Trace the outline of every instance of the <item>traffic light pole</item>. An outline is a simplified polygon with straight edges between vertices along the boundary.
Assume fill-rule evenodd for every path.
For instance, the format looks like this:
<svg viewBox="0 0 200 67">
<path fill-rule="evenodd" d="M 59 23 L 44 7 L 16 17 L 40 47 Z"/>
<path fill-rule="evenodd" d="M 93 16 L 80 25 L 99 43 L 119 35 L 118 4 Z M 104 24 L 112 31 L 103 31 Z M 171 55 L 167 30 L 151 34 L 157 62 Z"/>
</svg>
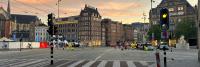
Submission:
<svg viewBox="0 0 200 67">
<path fill-rule="evenodd" d="M 54 15 L 53 13 L 49 14 L 48 15 L 48 23 L 49 29 L 47 31 L 51 37 L 51 38 L 50 42 L 51 40 L 50 45 L 50 59 L 51 57 L 50 65 L 51 65 L 55 64 L 53 62 L 54 57 L 53 59 L 53 52 L 54 46 L 53 39 L 53 35 L 55 35 L 57 29 L 54 25 L 54 18 L 55 20 Z M 54 28 L 55 28 L 55 29 L 54 30 Z"/>
<path fill-rule="evenodd" d="M 51 57 L 51 61 L 50 64 L 53 65 L 53 43 L 50 44 L 51 48 L 49 49 L 51 49 L 50 54 L 51 52 L 51 56 L 49 57 Z"/>
<path fill-rule="evenodd" d="M 54 57 L 53 59 L 53 53 L 54 43 L 52 41 L 51 46 L 50 50 L 51 48 L 50 54 L 51 52 L 51 63 L 50 61 L 51 65 L 55 64 L 53 62 Z M 54 25 L 53 27 L 53 33 L 54 35 Z M 53 35 L 51 36 L 53 37 Z"/>
<path fill-rule="evenodd" d="M 166 8 L 162 8 L 160 11 L 160 21 L 162 33 L 162 40 L 164 41 L 164 45 L 168 45 L 169 44 L 168 41 L 168 31 L 167 31 L 169 28 L 169 10 Z M 166 46 L 162 46 L 164 47 L 162 48 L 164 52 L 164 67 L 167 67 L 167 62 L 166 51 L 167 47 Z"/>
</svg>

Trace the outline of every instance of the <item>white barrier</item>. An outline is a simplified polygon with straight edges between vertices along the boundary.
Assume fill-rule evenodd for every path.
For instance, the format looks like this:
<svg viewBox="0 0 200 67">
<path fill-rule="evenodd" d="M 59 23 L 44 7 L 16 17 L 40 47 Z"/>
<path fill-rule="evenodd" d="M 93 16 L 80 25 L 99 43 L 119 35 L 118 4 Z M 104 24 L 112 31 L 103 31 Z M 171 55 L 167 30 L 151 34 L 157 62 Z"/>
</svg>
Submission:
<svg viewBox="0 0 200 67">
<path fill-rule="evenodd" d="M 21 48 L 30 48 L 28 47 L 29 45 L 27 44 L 31 44 L 32 48 L 40 48 L 40 42 L 20 42 L 22 43 L 18 42 L 7 42 L 8 46 L 6 46 L 10 49 L 16 49 L 20 48 L 20 44 L 21 44 Z M 0 41 L 0 48 L 1 50 L 3 45 L 4 46 L 2 41 L 1 43 Z"/>
<path fill-rule="evenodd" d="M 0 49 L 2 49 L 7 47 L 8 49 L 9 45 L 9 42 L 0 42 Z M 6 43 L 6 47 L 5 46 Z"/>
<path fill-rule="evenodd" d="M 32 48 L 40 48 L 40 42 L 31 42 L 32 44 Z"/>
<path fill-rule="evenodd" d="M 9 49 L 21 48 L 20 47 L 20 42 L 9 42 Z"/>
</svg>

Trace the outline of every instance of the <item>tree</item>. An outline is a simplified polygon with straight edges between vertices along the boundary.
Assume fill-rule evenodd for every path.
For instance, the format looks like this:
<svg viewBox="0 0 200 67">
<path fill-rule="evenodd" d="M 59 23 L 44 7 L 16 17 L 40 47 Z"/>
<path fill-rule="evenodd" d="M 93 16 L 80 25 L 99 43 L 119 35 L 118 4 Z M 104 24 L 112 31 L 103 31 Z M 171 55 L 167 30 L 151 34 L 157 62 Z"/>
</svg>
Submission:
<svg viewBox="0 0 200 67">
<path fill-rule="evenodd" d="M 161 28 L 159 24 L 157 25 L 152 25 L 148 32 L 148 36 L 149 36 L 151 40 L 152 38 L 152 33 L 154 33 L 154 39 L 159 40 L 161 39 Z"/>
<path fill-rule="evenodd" d="M 183 35 L 184 36 L 186 40 L 191 39 L 196 39 L 197 37 L 197 30 L 195 22 L 196 21 L 186 20 L 185 21 L 179 22 L 176 24 L 175 31 L 176 38 L 179 38 Z"/>
</svg>

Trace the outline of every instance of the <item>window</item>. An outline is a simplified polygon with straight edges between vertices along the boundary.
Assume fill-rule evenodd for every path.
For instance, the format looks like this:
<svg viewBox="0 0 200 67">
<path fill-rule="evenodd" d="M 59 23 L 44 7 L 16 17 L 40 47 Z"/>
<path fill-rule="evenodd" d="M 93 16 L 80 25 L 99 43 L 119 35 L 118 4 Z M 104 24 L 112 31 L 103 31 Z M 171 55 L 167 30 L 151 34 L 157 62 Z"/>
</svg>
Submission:
<svg viewBox="0 0 200 67">
<path fill-rule="evenodd" d="M 179 18 L 178 21 L 179 22 L 181 22 L 183 20 Z"/>
<path fill-rule="evenodd" d="M 89 14 L 87 13 L 82 14 L 85 16 L 86 16 Z"/>
<path fill-rule="evenodd" d="M 172 12 L 174 11 L 174 8 L 169 8 L 169 11 Z"/>
<path fill-rule="evenodd" d="M 178 7 L 178 11 L 182 11 L 183 9 L 183 7 Z"/>
</svg>

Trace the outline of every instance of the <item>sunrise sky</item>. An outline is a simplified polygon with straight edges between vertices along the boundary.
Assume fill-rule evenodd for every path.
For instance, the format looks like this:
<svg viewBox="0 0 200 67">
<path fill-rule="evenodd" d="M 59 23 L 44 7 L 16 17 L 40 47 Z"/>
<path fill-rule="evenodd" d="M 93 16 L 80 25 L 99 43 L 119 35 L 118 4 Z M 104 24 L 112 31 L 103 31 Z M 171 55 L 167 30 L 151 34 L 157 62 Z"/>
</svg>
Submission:
<svg viewBox="0 0 200 67">
<path fill-rule="evenodd" d="M 82 8 L 83 9 L 85 4 L 91 5 L 92 6 L 98 8 L 99 11 L 103 18 L 111 18 L 112 20 L 121 21 L 125 24 L 128 24 L 134 22 L 144 22 L 144 20 L 142 18 L 144 12 L 147 16 L 148 19 L 148 15 L 150 8 L 150 1 L 152 0 L 61 0 L 60 5 L 60 17 L 64 17 L 76 15 L 80 15 L 79 14 Z M 36 15 L 46 24 L 47 14 L 52 12 L 56 14 L 57 16 L 57 4 L 56 6 L 57 0 L 10 0 L 11 2 L 11 13 L 14 14 L 21 14 Z M 6 10 L 7 4 L 7 0 L 0 0 L 0 5 L 4 7 Z M 197 4 L 197 0 L 188 0 L 189 3 L 193 6 Z M 155 7 L 162 1 L 160 0 L 154 0 L 155 2 L 154 4 L 153 2 L 153 7 Z M 145 21 L 148 22 L 148 20 Z"/>
</svg>

